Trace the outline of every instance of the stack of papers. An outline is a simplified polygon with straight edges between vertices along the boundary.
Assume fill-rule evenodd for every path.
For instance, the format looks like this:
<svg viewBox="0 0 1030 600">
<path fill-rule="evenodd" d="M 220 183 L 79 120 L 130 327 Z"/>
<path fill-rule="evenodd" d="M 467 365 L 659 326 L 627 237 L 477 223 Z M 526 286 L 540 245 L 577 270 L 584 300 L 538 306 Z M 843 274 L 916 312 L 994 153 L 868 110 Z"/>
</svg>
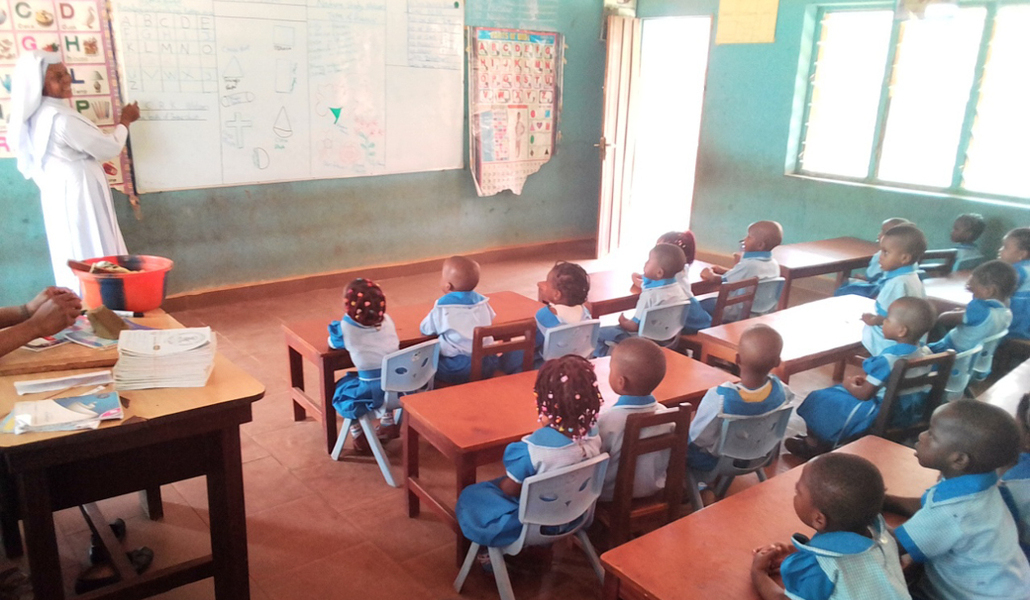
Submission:
<svg viewBox="0 0 1030 600">
<path fill-rule="evenodd" d="M 109 392 L 83 396 L 64 398 L 17 402 L 12 411 L 0 424 L 0 431 L 7 433 L 48 432 L 98 428 L 101 420 L 122 419 L 124 415 L 117 393 Z"/>
<path fill-rule="evenodd" d="M 204 387 L 211 373 L 216 351 L 216 339 L 209 327 L 160 330 L 123 330 L 120 334 L 118 345 L 119 358 L 113 370 L 117 390 L 187 387 Z"/>
</svg>

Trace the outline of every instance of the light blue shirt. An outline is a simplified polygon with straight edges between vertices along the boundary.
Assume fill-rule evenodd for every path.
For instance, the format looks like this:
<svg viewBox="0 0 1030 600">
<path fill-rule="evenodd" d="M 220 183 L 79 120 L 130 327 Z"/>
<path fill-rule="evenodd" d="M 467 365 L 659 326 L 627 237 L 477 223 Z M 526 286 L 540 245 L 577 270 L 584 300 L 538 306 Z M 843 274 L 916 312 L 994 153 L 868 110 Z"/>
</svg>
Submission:
<svg viewBox="0 0 1030 600">
<path fill-rule="evenodd" d="M 959 353 L 969 350 L 980 344 L 987 338 L 1007 330 L 1012 320 L 1012 311 L 999 300 L 974 298 L 967 306 L 964 313 L 962 322 L 948 333 L 944 338 L 930 346 L 934 352 L 942 352 L 948 349 L 952 349 Z"/>
<path fill-rule="evenodd" d="M 503 458 L 507 476 L 518 483 L 522 483 L 528 477 L 567 466 L 576 464 L 600 454 L 601 441 L 596 428 L 581 440 L 575 441 L 551 427 L 543 427 L 528 435 L 523 437 L 521 441 L 509 444 L 505 450 Z"/>
<path fill-rule="evenodd" d="M 651 280 L 647 278 L 643 278 L 641 290 L 635 310 L 633 321 L 639 324 L 639 317 L 644 309 L 681 302 L 689 301 L 693 298 L 685 292 L 683 287 L 674 277 L 660 280 Z"/>
<path fill-rule="evenodd" d="M 491 325 L 495 314 L 489 303 L 489 299 L 474 291 L 450 292 L 436 300 L 433 308 L 420 324 L 420 332 L 425 335 L 438 335 L 440 340 L 440 352 L 442 356 L 452 357 L 471 354 L 474 331 L 476 327 Z"/>
<path fill-rule="evenodd" d="M 922 298 L 926 297 L 924 286 L 919 278 L 915 265 L 907 265 L 884 273 L 883 285 L 876 298 L 875 309 L 876 314 L 882 317 L 886 317 L 890 304 L 902 297 L 911 296 Z M 872 326 L 866 325 L 863 330 L 862 344 L 873 355 L 878 355 L 886 346 L 895 343 L 884 338 L 881 326 Z"/>
<path fill-rule="evenodd" d="M 777 261 L 772 258 L 771 252 L 764 251 L 762 252 L 745 252 L 737 263 L 722 276 L 722 281 L 729 283 L 740 281 L 754 277 L 758 278 L 759 282 L 780 277 L 780 270 Z M 756 296 L 752 306 L 752 316 L 767 314 L 775 309 L 779 299 L 773 294 L 764 292 L 767 288 L 762 287 Z"/>
<path fill-rule="evenodd" d="M 380 369 L 385 356 L 399 349 L 399 340 L 392 319 L 386 314 L 380 326 L 366 326 L 359 324 L 349 317 L 345 315 L 341 321 L 332 321 L 329 326 L 329 347 L 336 349 L 346 349 L 349 353 L 354 366 L 360 371 L 367 371 Z"/>
<path fill-rule="evenodd" d="M 1002 476 L 1002 494 L 1016 518 L 1019 532 L 1019 540 L 1025 554 L 1030 558 L 1030 452 L 1022 452 L 1020 456 L 1018 463 Z"/>
<path fill-rule="evenodd" d="M 627 418 L 633 414 L 649 414 L 665 411 L 664 407 L 657 403 L 653 395 L 641 396 L 632 396 L 622 395 L 615 404 L 602 410 L 598 417 L 597 427 L 601 438 L 601 451 L 609 453 L 609 463 L 601 496 L 603 500 L 608 501 L 612 499 L 617 478 Z M 669 451 L 661 451 L 639 456 L 636 464 L 633 491 L 633 497 L 645 497 L 650 496 L 664 489 L 669 458 Z M 672 430 L 672 424 L 641 429 L 641 438 L 659 435 Z"/>
</svg>

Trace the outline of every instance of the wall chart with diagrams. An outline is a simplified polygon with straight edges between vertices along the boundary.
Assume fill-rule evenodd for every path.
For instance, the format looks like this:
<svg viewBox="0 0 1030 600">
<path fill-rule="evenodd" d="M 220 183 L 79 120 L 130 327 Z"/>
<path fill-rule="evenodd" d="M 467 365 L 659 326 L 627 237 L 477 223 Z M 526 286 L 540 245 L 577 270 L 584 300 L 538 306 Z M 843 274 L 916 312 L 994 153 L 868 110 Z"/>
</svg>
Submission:
<svg viewBox="0 0 1030 600">
<path fill-rule="evenodd" d="M 125 101 L 139 100 L 143 118 L 133 126 L 133 156 L 139 192 L 318 178 L 333 178 L 462 168 L 464 0 L 119 0 L 113 4 L 112 19 L 121 85 Z"/>
</svg>

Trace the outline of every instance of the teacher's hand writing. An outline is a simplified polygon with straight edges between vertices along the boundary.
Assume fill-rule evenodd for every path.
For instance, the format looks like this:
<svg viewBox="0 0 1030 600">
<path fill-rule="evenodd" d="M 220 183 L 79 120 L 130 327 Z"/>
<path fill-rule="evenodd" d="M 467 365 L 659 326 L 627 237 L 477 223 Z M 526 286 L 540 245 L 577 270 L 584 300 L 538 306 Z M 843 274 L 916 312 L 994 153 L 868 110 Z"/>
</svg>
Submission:
<svg viewBox="0 0 1030 600">
<path fill-rule="evenodd" d="M 121 113 L 120 122 L 123 125 L 127 127 L 132 123 L 139 119 L 140 115 L 140 110 L 137 101 L 124 106 Z"/>
</svg>

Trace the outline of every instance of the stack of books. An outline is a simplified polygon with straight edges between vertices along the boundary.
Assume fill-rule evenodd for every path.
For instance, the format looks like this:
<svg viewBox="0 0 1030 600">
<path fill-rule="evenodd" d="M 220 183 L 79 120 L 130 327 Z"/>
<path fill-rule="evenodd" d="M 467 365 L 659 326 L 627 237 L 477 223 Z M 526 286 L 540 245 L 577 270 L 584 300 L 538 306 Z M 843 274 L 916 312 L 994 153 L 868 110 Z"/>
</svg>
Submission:
<svg viewBox="0 0 1030 600">
<path fill-rule="evenodd" d="M 211 373 L 216 352 L 216 338 L 209 327 L 157 330 L 122 330 L 118 342 L 118 360 L 113 370 L 116 388 L 120 390 L 131 390 L 155 388 L 204 387 Z"/>
<path fill-rule="evenodd" d="M 112 392 L 74 397 L 17 402 L 12 411 L 0 424 L 0 432 L 19 434 L 33 432 L 50 432 L 97 428 L 101 420 L 122 419 L 124 415 L 117 393 Z"/>
</svg>

